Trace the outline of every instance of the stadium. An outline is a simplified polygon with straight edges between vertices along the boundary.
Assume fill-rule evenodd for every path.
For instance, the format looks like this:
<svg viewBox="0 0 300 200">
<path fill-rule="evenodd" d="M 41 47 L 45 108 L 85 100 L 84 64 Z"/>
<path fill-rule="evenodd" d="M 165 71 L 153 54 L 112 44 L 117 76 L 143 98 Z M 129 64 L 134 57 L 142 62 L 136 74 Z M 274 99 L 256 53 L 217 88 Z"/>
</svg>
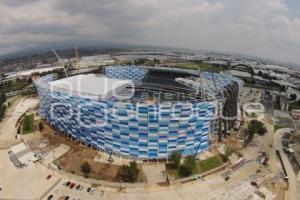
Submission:
<svg viewBox="0 0 300 200">
<path fill-rule="evenodd" d="M 104 69 L 102 74 L 82 74 L 57 80 L 54 75 L 48 75 L 38 79 L 35 83 L 38 92 L 40 103 L 39 113 L 41 117 L 59 132 L 63 133 L 79 142 L 95 149 L 126 158 L 146 160 L 167 159 L 175 151 L 180 151 L 184 156 L 195 155 L 208 149 L 211 136 L 215 135 L 221 141 L 223 135 L 235 125 L 238 107 L 238 94 L 243 85 L 242 81 L 230 75 L 219 73 L 201 72 L 197 70 L 190 70 L 175 68 L 163 67 L 133 66 L 109 66 Z"/>
</svg>

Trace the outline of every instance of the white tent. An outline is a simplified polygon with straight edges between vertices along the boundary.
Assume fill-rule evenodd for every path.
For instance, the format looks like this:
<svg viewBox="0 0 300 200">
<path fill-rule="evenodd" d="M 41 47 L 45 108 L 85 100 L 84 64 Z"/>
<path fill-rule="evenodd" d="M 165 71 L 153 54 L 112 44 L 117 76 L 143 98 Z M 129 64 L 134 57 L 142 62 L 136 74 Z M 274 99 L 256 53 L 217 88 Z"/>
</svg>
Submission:
<svg viewBox="0 0 300 200">
<path fill-rule="evenodd" d="M 27 148 L 27 146 L 23 143 L 21 143 L 19 144 L 12 147 L 11 146 L 11 150 L 15 155 L 21 152 L 26 150 Z"/>
<path fill-rule="evenodd" d="M 28 165 L 36 161 L 37 161 L 37 159 L 32 151 L 30 151 L 30 152 L 26 154 L 19 158 L 19 160 L 22 164 L 27 165 Z"/>
</svg>

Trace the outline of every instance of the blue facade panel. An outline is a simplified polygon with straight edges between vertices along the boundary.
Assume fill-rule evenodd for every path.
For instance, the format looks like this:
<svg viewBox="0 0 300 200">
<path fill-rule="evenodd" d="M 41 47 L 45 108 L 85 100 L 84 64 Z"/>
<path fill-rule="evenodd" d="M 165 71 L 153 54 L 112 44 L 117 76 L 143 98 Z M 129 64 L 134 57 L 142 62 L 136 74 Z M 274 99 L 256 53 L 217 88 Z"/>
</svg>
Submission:
<svg viewBox="0 0 300 200">
<path fill-rule="evenodd" d="M 58 130 L 72 136 L 78 140 L 97 147 L 100 150 L 133 157 L 147 159 L 165 158 L 170 155 L 174 151 L 180 151 L 185 155 L 193 154 L 197 148 L 199 152 L 208 149 L 208 137 L 210 130 L 210 122 L 214 108 L 212 103 L 208 102 L 199 102 L 192 104 L 189 102 L 172 102 L 161 105 L 154 103 L 142 103 L 122 102 L 112 99 L 106 101 L 102 101 L 87 99 L 77 96 L 68 96 L 62 93 L 50 91 L 49 83 L 54 80 L 52 76 L 48 75 L 36 81 L 36 85 L 40 101 L 40 115 Z M 144 69 L 131 69 L 124 67 L 107 67 L 106 72 L 108 77 L 114 78 L 131 79 L 137 84 L 141 82 L 146 72 Z"/>
</svg>

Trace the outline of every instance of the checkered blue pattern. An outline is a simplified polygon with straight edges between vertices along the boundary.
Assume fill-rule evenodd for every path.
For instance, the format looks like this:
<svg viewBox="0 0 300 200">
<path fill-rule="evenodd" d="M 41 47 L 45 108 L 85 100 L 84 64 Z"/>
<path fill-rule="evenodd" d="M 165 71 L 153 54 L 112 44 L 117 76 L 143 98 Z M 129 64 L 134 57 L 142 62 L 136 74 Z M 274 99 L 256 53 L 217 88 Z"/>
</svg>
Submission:
<svg viewBox="0 0 300 200">
<path fill-rule="evenodd" d="M 161 104 L 155 103 L 135 103 L 118 101 L 114 98 L 104 101 L 86 99 L 75 95 L 71 96 L 55 91 L 51 91 L 49 84 L 54 79 L 51 74 L 40 79 L 35 82 L 40 100 L 40 115 L 56 129 L 61 132 L 65 133 L 79 141 L 92 146 L 100 150 L 117 154 L 128 157 L 144 159 L 148 159 L 167 158 L 174 151 L 179 151 L 184 155 L 188 155 L 207 150 L 210 130 L 210 122 L 214 114 L 215 104 L 208 102 L 199 102 L 195 103 L 185 102 L 166 102 Z M 139 83 L 141 77 L 145 75 L 143 71 L 129 71 L 132 77 L 136 73 L 137 77 L 133 77 Z M 114 76 L 114 67 L 108 67 L 107 73 L 112 77 L 119 77 L 119 74 Z M 122 68 L 125 70 L 124 74 L 128 73 L 128 68 Z M 117 70 L 118 74 L 121 71 Z"/>
<path fill-rule="evenodd" d="M 192 104 L 186 103 L 144 104 L 135 104 L 119 102 L 113 98 L 107 101 L 98 101 L 89 99 L 85 99 L 75 96 L 70 96 L 57 92 L 50 91 L 49 84 L 52 80 L 52 76 L 46 76 L 35 82 L 40 100 L 40 115 L 56 129 L 71 136 L 77 140 L 101 150 L 135 158 L 148 159 L 165 158 L 171 155 L 173 151 L 180 151 L 184 155 L 188 155 L 193 154 L 197 149 L 200 153 L 208 148 L 208 141 L 210 120 L 213 114 L 214 108 L 213 104 L 206 102 Z"/>
<path fill-rule="evenodd" d="M 135 85 L 139 85 L 142 84 L 142 81 L 145 75 L 148 71 L 149 70 L 145 69 L 133 65 L 131 66 L 110 66 L 106 67 L 106 76 L 109 78 L 115 78 L 125 80 L 132 80 L 132 81 Z"/>
</svg>

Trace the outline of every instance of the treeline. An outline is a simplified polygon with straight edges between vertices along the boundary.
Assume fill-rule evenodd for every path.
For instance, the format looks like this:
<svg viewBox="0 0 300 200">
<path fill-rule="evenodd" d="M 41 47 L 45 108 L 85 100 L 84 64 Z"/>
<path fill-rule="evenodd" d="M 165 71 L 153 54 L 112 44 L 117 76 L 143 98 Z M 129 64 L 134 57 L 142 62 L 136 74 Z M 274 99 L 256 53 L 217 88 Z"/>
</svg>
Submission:
<svg viewBox="0 0 300 200">
<path fill-rule="evenodd" d="M 263 73 L 262 71 L 259 71 L 257 75 L 265 79 L 270 80 L 277 80 L 279 79 L 275 76 L 271 76 L 271 75 L 267 73 Z"/>
<path fill-rule="evenodd" d="M 250 120 L 250 124 L 249 122 L 247 133 L 248 131 L 248 135 L 244 142 L 246 144 L 244 145 L 248 145 L 251 142 L 255 135 L 256 134 L 260 135 L 261 136 L 265 135 L 267 132 L 267 130 L 264 124 L 261 122 L 257 120 L 252 120 L 251 122 Z"/>
<path fill-rule="evenodd" d="M 9 92 L 19 90 L 25 89 L 24 88 L 32 83 L 32 79 L 31 78 L 25 79 L 18 79 L 14 80 L 7 81 L 0 83 L 0 90 L 3 92 Z"/>
<path fill-rule="evenodd" d="M 0 120 L 1 122 L 4 117 L 6 108 L 5 101 L 6 103 L 6 97 L 4 91 L 1 90 L 0 99 Z"/>
</svg>

